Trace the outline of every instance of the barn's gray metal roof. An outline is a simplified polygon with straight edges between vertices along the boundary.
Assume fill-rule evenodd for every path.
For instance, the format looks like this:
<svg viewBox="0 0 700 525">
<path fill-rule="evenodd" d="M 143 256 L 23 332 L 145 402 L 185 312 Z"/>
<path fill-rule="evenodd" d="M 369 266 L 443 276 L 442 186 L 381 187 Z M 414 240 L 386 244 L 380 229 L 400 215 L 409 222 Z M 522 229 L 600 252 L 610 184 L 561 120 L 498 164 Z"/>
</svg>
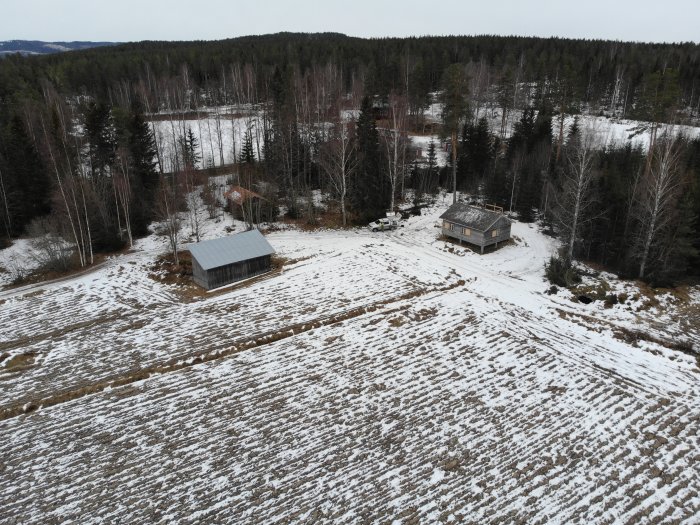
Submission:
<svg viewBox="0 0 700 525">
<path fill-rule="evenodd" d="M 510 220 L 506 216 L 499 212 L 493 211 L 463 203 L 455 203 L 442 214 L 439 218 L 479 231 L 486 231 L 500 221 L 504 224 L 510 224 Z"/>
<path fill-rule="evenodd" d="M 275 251 L 259 230 L 254 229 L 243 233 L 201 242 L 189 244 L 187 247 L 193 256 L 204 270 L 220 267 L 255 258 L 273 254 Z"/>
</svg>

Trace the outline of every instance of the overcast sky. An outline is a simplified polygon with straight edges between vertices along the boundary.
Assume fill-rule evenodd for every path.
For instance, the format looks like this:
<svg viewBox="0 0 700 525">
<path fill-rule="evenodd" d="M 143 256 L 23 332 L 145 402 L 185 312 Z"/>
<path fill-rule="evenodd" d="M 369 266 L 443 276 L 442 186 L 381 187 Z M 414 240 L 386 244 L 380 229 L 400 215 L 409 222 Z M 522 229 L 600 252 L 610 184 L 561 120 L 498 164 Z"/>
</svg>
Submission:
<svg viewBox="0 0 700 525">
<path fill-rule="evenodd" d="M 663 42 L 700 41 L 700 0 L 344 0 L 0 0 L 0 40 L 25 39 L 56 41 L 84 40 L 103 41 L 176 40 L 216 39 L 284 31 L 317 32 L 330 31 L 365 37 L 462 34 L 481 34 L 553 36 Z"/>
</svg>

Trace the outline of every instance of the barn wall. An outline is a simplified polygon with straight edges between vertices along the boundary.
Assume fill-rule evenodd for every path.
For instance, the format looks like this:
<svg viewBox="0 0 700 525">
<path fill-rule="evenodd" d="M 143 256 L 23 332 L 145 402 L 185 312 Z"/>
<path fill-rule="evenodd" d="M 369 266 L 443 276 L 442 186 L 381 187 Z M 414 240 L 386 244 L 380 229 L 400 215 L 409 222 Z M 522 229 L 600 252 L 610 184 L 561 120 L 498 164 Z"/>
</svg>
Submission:
<svg viewBox="0 0 700 525">
<path fill-rule="evenodd" d="M 206 289 L 209 289 L 207 278 L 207 272 L 203 270 L 201 266 L 193 256 L 192 263 L 193 279 L 196 284 Z"/>
<path fill-rule="evenodd" d="M 267 256 L 251 259 L 237 263 L 211 269 L 207 272 L 207 288 L 211 289 L 219 287 L 263 273 L 269 270 L 271 259 L 269 255 Z"/>
</svg>

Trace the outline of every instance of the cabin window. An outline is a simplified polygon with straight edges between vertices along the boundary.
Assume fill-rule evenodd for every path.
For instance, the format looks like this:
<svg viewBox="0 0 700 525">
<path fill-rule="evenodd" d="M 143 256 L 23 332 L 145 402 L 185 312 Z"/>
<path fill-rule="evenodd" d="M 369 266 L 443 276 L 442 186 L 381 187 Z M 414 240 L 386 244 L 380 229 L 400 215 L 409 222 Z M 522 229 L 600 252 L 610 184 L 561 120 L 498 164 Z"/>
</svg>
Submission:
<svg viewBox="0 0 700 525">
<path fill-rule="evenodd" d="M 471 236 L 471 229 L 469 228 L 463 228 L 463 235 L 466 236 Z"/>
<path fill-rule="evenodd" d="M 494 229 L 492 232 L 492 237 L 497 237 L 499 234 L 499 229 Z"/>
<path fill-rule="evenodd" d="M 449 230 L 453 230 L 454 229 L 454 225 L 451 223 L 447 221 L 444 221 L 443 224 L 443 229 Z"/>
</svg>

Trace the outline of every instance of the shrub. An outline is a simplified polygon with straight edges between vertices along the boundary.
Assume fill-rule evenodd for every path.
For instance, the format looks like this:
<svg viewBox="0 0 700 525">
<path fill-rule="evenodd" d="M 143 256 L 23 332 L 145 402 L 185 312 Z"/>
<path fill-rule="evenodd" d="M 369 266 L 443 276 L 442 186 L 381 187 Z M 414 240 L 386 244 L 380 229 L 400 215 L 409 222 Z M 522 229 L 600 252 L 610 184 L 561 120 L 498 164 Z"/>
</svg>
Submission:
<svg viewBox="0 0 700 525">
<path fill-rule="evenodd" d="M 605 306 L 606 308 L 610 308 L 619 302 L 618 296 L 615 294 L 608 294 L 605 298 Z"/>
<path fill-rule="evenodd" d="M 548 280 L 554 285 L 565 287 L 569 287 L 581 282 L 581 278 L 576 268 L 569 261 L 564 258 L 553 255 L 545 266 L 545 274 Z"/>
<path fill-rule="evenodd" d="M 30 245 L 32 249 L 30 256 L 38 263 L 38 267 L 44 271 L 51 271 L 64 272 L 71 269 L 75 264 L 74 255 L 75 251 L 74 246 L 63 238 L 58 229 L 56 220 L 49 217 L 40 217 L 33 220 L 27 228 L 27 232 L 30 238 Z"/>
</svg>

